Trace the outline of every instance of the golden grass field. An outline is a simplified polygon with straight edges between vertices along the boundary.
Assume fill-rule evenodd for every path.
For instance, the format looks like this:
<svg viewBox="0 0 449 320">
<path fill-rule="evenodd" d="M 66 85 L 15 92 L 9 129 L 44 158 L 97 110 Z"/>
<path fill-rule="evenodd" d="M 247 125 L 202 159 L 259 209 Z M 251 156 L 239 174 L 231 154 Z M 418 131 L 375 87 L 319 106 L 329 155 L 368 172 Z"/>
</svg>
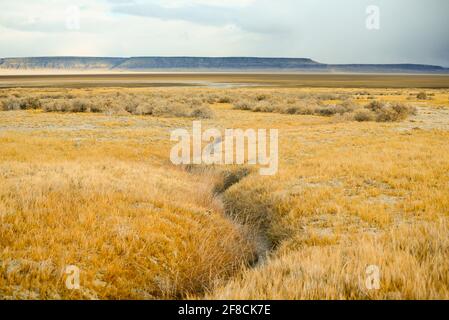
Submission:
<svg viewBox="0 0 449 320">
<path fill-rule="evenodd" d="M 5 88 L 0 91 L 0 104 L 13 110 L 0 111 L 0 299 L 417 299 L 449 299 L 449 89 L 309 87 L 203 88 L 88 87 L 76 88 Z M 177 128 L 191 128 L 193 119 L 202 119 L 203 128 L 279 128 L 279 173 L 267 178 L 252 169 L 245 177 L 240 167 L 179 167 L 169 163 L 170 131 Z M 375 117 L 356 122 L 350 115 L 373 101 L 395 104 L 401 103 L 414 108 L 413 112 L 393 121 L 381 122 Z M 350 104 L 352 110 L 344 114 L 291 114 L 282 108 L 288 99 L 312 101 L 322 108 Z M 80 268 L 80 290 L 69 290 L 65 285 L 66 265 L 74 265 Z M 379 291 L 365 288 L 366 267 L 377 264 L 381 273 Z M 261 96 L 276 108 L 269 111 L 254 107 L 242 110 L 236 105 L 243 100 L 251 100 L 256 106 Z M 20 101 L 33 96 L 40 103 L 26 102 L 35 107 L 21 110 Z M 238 177 L 221 192 L 215 192 L 230 176 Z M 427 99 L 416 98 L 421 91 L 426 91 Z M 83 101 L 67 105 L 64 100 Z M 132 107 L 122 106 L 124 100 Z"/>
</svg>

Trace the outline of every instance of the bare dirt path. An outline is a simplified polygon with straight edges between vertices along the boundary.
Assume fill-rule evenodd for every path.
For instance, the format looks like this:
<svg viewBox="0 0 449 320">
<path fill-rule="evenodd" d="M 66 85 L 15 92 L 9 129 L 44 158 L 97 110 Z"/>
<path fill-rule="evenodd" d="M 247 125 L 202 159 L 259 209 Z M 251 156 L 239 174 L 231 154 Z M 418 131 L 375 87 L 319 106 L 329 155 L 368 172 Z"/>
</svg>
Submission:
<svg viewBox="0 0 449 320">
<path fill-rule="evenodd" d="M 399 125 L 399 130 L 414 130 L 412 129 L 431 130 L 435 129 L 438 130 L 449 130 L 449 108 L 418 107 L 417 106 L 418 111 L 416 115 L 412 116 L 406 121 L 402 122 L 400 126 Z"/>
</svg>

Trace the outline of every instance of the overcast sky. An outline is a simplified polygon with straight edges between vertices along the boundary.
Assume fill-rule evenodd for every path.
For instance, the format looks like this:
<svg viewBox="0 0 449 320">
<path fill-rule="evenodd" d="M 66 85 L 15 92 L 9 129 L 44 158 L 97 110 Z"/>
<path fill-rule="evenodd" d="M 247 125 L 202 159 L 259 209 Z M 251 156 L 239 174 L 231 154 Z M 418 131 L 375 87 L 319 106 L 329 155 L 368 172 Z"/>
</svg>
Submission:
<svg viewBox="0 0 449 320">
<path fill-rule="evenodd" d="M 190 0 L 0 0 L 0 57 L 72 55 L 95 56 L 251 56 L 278 57 L 307 57 L 324 63 L 419 63 L 443 65 L 449 67 L 449 0 Z M 379 7 L 379 29 L 375 28 L 377 16 L 375 11 L 366 12 L 370 4 Z"/>
</svg>

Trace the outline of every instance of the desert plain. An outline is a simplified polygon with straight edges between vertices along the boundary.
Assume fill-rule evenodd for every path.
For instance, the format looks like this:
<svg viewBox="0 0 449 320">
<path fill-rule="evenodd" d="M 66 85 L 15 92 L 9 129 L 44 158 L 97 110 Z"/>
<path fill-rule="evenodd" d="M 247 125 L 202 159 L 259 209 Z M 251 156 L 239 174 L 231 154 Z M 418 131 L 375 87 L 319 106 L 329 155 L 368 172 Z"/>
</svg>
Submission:
<svg viewBox="0 0 449 320">
<path fill-rule="evenodd" d="M 433 75 L 351 75 L 243 74 L 137 74 L 0 76 L 0 299 L 449 299 L 449 77 Z M 194 120 L 200 120 L 204 128 L 279 129 L 279 170 L 275 176 L 261 176 L 254 167 L 246 165 L 174 165 L 169 158 L 171 147 L 170 132 L 178 128 L 191 128 Z M 75 266 L 79 271 L 79 288 L 67 287 L 67 266 Z M 372 270 L 378 270 L 378 282 L 373 288 L 368 282 Z"/>
</svg>

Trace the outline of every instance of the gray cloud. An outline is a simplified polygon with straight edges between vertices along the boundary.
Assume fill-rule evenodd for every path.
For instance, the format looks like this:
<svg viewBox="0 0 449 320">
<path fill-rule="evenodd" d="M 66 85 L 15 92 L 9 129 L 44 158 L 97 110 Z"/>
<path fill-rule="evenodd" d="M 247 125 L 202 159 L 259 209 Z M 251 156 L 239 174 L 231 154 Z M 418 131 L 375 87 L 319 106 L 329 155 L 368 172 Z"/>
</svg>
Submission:
<svg viewBox="0 0 449 320">
<path fill-rule="evenodd" d="M 156 2 L 143 2 L 116 0 L 111 1 L 119 3 L 113 6 L 112 11 L 118 13 L 146 17 L 156 18 L 164 20 L 181 20 L 204 25 L 217 26 L 234 25 L 242 29 L 253 32 L 262 33 L 272 33 L 289 32 L 294 25 L 294 21 L 295 17 L 288 6 L 273 6 L 273 1 L 260 0 L 250 5 L 242 7 L 227 7 L 199 4 L 195 4 L 173 7 L 162 6 Z"/>
<path fill-rule="evenodd" d="M 103 55 L 211 55 L 215 56 L 232 55 L 309 57 L 319 61 L 331 63 L 423 63 L 449 66 L 449 20 L 447 16 L 449 9 L 449 1 L 443 0 L 242 0 L 219 1 L 215 0 L 60 0 L 3 0 L 0 16 L 0 50 L 3 55 L 29 56 L 38 53 L 73 55 L 78 52 L 99 53 Z M 75 34 L 64 28 L 64 7 L 78 3 L 81 9 L 81 30 Z M 366 7 L 374 4 L 380 7 L 380 30 L 370 31 L 365 27 Z M 38 38 L 39 47 L 32 45 Z"/>
</svg>

